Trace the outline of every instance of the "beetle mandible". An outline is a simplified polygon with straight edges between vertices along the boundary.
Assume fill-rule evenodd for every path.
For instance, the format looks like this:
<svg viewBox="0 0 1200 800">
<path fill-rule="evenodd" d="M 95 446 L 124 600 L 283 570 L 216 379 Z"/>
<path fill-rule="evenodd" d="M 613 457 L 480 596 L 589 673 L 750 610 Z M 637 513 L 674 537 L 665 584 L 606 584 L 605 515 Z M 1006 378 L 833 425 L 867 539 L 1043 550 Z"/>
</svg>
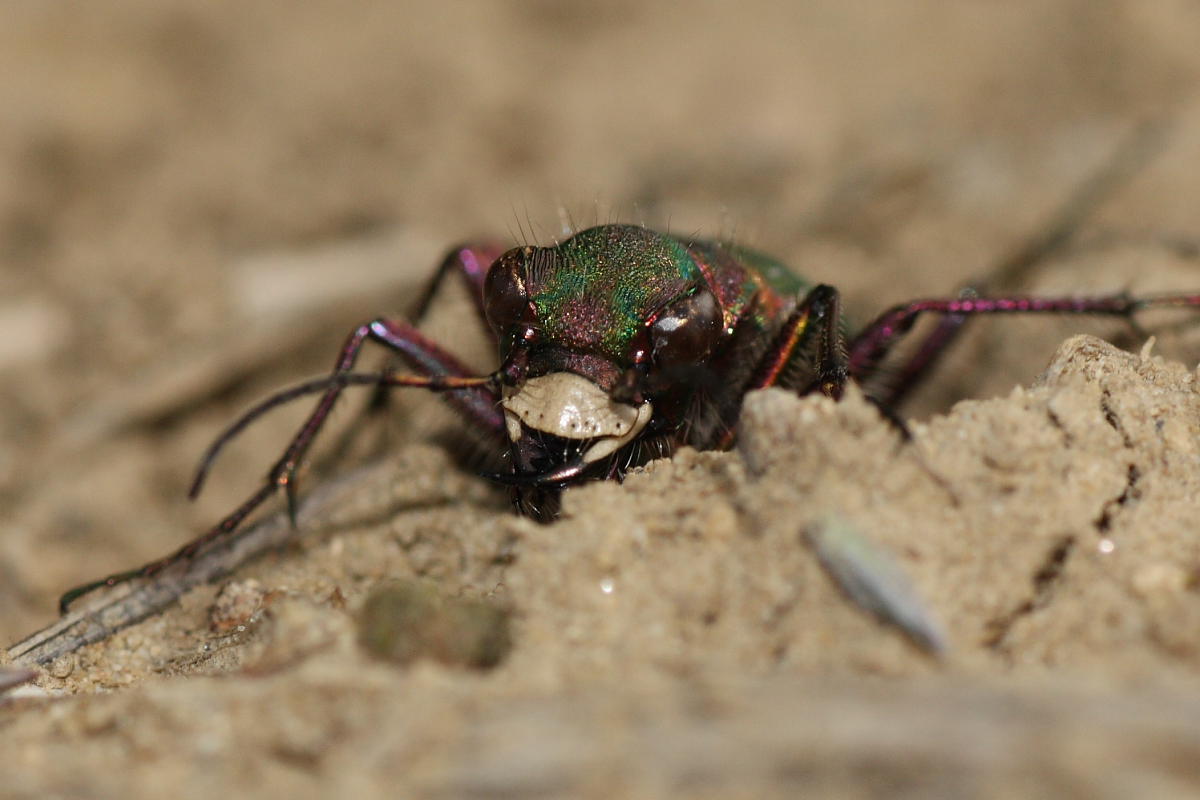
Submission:
<svg viewBox="0 0 1200 800">
<path fill-rule="evenodd" d="M 687 445 L 699 449 L 726 449 L 733 444 L 743 397 L 751 390 L 773 386 L 839 398 L 847 384 L 873 378 L 882 360 L 922 314 L 938 315 L 940 320 L 870 398 L 887 414 L 920 379 L 972 315 L 1008 313 L 1086 313 L 1128 318 L 1148 307 L 1199 307 L 1200 294 L 1077 297 L 981 296 L 918 300 L 894 306 L 851 337 L 844 327 L 836 288 L 807 282 L 762 253 L 727 242 L 686 239 L 631 225 L 608 224 L 586 229 L 551 247 L 462 246 L 453 250 L 441 264 L 416 307 L 419 321 L 446 278 L 457 274 L 469 287 L 478 313 L 497 341 L 500 364 L 491 374 L 474 375 L 460 360 L 404 320 L 380 317 L 357 327 L 344 342 L 330 375 L 275 394 L 245 413 L 215 441 L 203 458 L 190 494 L 196 496 L 220 448 L 262 413 L 307 393 L 323 395 L 255 493 L 206 533 L 165 558 L 69 591 L 60 602 L 62 609 L 93 588 L 153 574 L 236 529 L 247 516 L 282 487 L 294 516 L 297 470 L 344 388 L 352 384 L 421 388 L 441 393 L 466 421 L 508 451 L 508 472 L 488 476 L 511 487 L 518 510 L 542 520 L 554 518 L 561 489 L 587 479 L 620 478 L 630 469 Z M 409 366 L 410 374 L 353 372 L 358 355 L 368 340 L 385 346 Z"/>
</svg>

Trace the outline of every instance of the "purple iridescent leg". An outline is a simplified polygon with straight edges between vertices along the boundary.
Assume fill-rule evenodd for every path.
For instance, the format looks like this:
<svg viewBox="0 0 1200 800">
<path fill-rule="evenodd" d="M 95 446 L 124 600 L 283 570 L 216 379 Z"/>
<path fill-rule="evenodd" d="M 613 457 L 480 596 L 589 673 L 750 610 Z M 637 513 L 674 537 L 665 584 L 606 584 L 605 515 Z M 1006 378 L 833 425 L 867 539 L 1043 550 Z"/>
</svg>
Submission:
<svg viewBox="0 0 1200 800">
<path fill-rule="evenodd" d="M 1011 313 L 1096 314 L 1128 318 L 1145 309 L 1168 307 L 1200 307 L 1200 295 L 1165 295 L 1137 298 L 1124 294 L 1103 297 L 1042 298 L 1018 296 L 919 300 L 893 307 L 865 328 L 852 342 L 849 349 L 849 370 L 851 377 L 857 380 L 869 377 L 899 339 L 909 331 L 919 316 L 926 313 L 966 317 L 974 315 Z"/>
<path fill-rule="evenodd" d="M 315 408 L 269 473 L 264 485 L 210 530 L 170 555 L 133 570 L 124 572 L 72 589 L 60 598 L 60 610 L 64 613 L 73 601 L 96 588 L 115 585 L 134 578 L 151 576 L 177 561 L 190 558 L 208 544 L 236 530 L 243 520 L 282 486 L 288 493 L 289 513 L 295 514 L 295 471 L 346 385 L 367 382 L 388 386 L 416 387 L 447 393 L 447 399 L 477 427 L 499 438 L 504 437 L 504 425 L 495 388 L 497 380 L 492 376 L 471 376 L 459 360 L 428 340 L 407 322 L 379 318 L 356 328 L 343 345 L 331 374 L 322 382 L 309 382 L 271 397 L 248 412 L 220 437 L 205 455 L 193 485 L 193 493 L 198 492 L 209 467 L 224 443 L 265 411 L 300 394 L 324 387 L 324 393 Z M 398 353 L 418 374 L 412 375 L 387 374 L 367 376 L 351 372 L 363 345 L 370 339 Z"/>
<path fill-rule="evenodd" d="M 947 314 L 942 317 L 898 367 L 880 380 L 872 380 L 867 394 L 880 408 L 889 410 L 897 408 L 914 388 L 924 379 L 952 344 L 958 339 L 969 316 L 964 314 Z M 972 286 L 960 292 L 959 299 L 978 298 L 980 292 Z M 864 383 L 875 375 L 852 375 L 854 379 Z"/>
<path fill-rule="evenodd" d="M 483 320 L 483 285 L 489 266 L 508 248 L 495 243 L 475 243 L 458 246 L 449 252 L 425 287 L 414 309 L 412 318 L 419 323 L 424 319 L 448 275 L 452 273 L 459 275 L 471 298 L 479 317 Z"/>
</svg>

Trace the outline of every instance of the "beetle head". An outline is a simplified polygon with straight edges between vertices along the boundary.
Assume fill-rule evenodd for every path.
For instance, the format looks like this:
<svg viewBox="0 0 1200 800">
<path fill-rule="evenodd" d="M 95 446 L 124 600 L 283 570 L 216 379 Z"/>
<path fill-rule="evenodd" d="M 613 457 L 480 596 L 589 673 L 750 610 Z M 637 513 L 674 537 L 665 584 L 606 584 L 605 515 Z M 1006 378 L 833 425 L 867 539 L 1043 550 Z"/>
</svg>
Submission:
<svg viewBox="0 0 1200 800">
<path fill-rule="evenodd" d="M 600 470 L 602 464 L 653 428 L 655 378 L 680 365 L 701 363 L 713 349 L 724 326 L 720 304 L 706 286 L 685 247 L 674 240 L 638 227 L 606 226 L 581 232 L 554 248 L 522 247 L 506 252 L 490 268 L 484 286 L 484 311 L 500 342 L 504 363 L 500 370 L 504 387 L 502 402 L 511 446 L 513 474 L 505 480 L 520 485 L 560 485 Z"/>
</svg>

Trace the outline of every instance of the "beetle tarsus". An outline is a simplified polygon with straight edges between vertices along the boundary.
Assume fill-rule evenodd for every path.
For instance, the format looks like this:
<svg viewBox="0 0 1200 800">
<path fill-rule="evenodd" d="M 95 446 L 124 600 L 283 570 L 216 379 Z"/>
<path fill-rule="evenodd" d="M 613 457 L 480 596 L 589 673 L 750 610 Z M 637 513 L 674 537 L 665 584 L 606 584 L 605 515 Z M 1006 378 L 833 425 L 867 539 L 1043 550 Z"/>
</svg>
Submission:
<svg viewBox="0 0 1200 800">
<path fill-rule="evenodd" d="M 293 530 L 297 529 L 298 509 L 298 494 L 296 476 L 296 465 L 290 463 L 275 482 L 284 489 L 287 513 L 290 525 Z"/>
</svg>

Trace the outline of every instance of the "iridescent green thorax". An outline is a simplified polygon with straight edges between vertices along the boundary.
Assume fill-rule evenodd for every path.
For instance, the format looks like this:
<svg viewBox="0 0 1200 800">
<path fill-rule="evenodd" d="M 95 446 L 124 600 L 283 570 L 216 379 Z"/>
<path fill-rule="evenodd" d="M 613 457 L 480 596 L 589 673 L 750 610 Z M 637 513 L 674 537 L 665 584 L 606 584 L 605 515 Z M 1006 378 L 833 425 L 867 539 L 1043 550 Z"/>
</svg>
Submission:
<svg viewBox="0 0 1200 800">
<path fill-rule="evenodd" d="M 554 247 L 541 250 L 529 261 L 527 285 L 544 339 L 575 352 L 595 354 L 617 365 L 628 365 L 635 338 L 665 305 L 702 287 L 712 291 L 723 311 L 726 327 L 731 329 L 740 321 L 752 321 L 765 329 L 806 285 L 776 262 L 749 250 L 710 241 L 687 242 L 637 226 L 607 225 L 584 230 Z"/>
<path fill-rule="evenodd" d="M 701 277 L 685 246 L 672 238 L 639 227 L 611 225 L 584 230 L 534 259 L 528 278 L 529 294 L 536 307 L 544 338 L 575 350 L 595 353 L 620 364 L 627 362 L 630 345 L 650 316 L 669 301 L 686 293 Z"/>
</svg>

